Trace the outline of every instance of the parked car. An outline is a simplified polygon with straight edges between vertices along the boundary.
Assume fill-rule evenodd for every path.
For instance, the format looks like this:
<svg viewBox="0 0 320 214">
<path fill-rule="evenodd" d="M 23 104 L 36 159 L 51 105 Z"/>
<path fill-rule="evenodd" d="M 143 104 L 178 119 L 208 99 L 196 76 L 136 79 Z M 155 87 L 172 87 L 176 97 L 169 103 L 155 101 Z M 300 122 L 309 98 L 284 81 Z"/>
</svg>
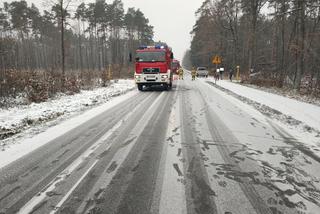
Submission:
<svg viewBox="0 0 320 214">
<path fill-rule="evenodd" d="M 197 70 L 197 77 L 208 77 L 208 73 L 209 73 L 206 67 L 198 67 Z"/>
</svg>

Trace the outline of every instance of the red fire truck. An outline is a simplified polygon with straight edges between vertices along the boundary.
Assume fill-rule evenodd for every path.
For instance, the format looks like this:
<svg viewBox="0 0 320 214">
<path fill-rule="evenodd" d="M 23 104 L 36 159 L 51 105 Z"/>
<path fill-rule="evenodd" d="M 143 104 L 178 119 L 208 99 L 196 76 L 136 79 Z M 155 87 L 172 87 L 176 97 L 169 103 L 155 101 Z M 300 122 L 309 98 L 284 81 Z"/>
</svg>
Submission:
<svg viewBox="0 0 320 214">
<path fill-rule="evenodd" d="M 135 75 L 135 81 L 137 85 L 139 90 L 143 90 L 144 86 L 151 86 L 158 85 L 162 86 L 166 90 L 170 89 L 172 86 L 173 77 L 173 73 L 171 69 L 171 65 L 173 58 L 173 54 L 171 48 L 165 45 L 156 45 L 154 46 L 141 46 L 136 52 Z"/>
<path fill-rule="evenodd" d="M 174 59 L 172 62 L 172 69 L 173 73 L 178 74 L 178 70 L 180 67 L 180 62 L 178 60 Z"/>
</svg>

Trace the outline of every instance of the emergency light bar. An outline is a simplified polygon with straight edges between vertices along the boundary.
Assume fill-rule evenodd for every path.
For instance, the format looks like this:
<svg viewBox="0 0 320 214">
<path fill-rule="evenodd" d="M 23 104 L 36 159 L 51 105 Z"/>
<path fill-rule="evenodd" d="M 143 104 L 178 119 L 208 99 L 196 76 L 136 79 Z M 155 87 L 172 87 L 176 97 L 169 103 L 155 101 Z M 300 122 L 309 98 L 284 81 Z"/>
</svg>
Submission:
<svg viewBox="0 0 320 214">
<path fill-rule="evenodd" d="M 162 45 L 148 46 L 143 45 L 139 47 L 139 50 L 143 50 L 148 48 L 163 49 L 167 48 L 167 46 Z"/>
<path fill-rule="evenodd" d="M 156 44 L 155 49 L 165 49 L 167 47 L 162 45 L 161 45 L 157 45 Z"/>
<path fill-rule="evenodd" d="M 140 46 L 139 49 L 142 50 L 148 48 L 148 46 Z"/>
</svg>

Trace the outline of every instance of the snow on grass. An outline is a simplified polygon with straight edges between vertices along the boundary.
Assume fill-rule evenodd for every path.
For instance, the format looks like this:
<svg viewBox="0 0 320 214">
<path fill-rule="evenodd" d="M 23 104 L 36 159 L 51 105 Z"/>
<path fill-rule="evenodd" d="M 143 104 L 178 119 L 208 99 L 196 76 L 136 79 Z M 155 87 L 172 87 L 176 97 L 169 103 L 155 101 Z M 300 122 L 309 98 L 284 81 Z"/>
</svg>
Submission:
<svg viewBox="0 0 320 214">
<path fill-rule="evenodd" d="M 0 109 L 0 141 L 0 149 L 4 149 L 10 144 L 15 143 L 16 138 L 22 137 L 26 135 L 33 135 L 42 131 L 47 127 L 57 124 L 62 119 L 67 118 L 88 109 L 106 102 L 110 100 L 111 98 L 125 93 L 135 88 L 135 84 L 133 80 L 120 80 L 113 83 L 108 87 L 91 90 L 84 90 L 77 94 L 73 95 L 61 95 L 55 99 L 51 99 L 46 102 L 40 103 L 33 103 L 29 105 L 20 105 L 7 109 Z"/>
<path fill-rule="evenodd" d="M 290 88 L 285 88 L 269 87 L 271 88 L 259 86 L 251 84 L 241 84 L 241 85 L 252 88 L 275 94 L 289 98 L 291 98 L 299 101 L 308 103 L 320 106 L 320 98 L 304 94 L 300 94 L 296 92 Z"/>
<path fill-rule="evenodd" d="M 233 92 L 239 95 L 269 107 L 284 114 L 304 123 L 309 126 L 317 130 L 320 130 L 320 108 L 319 106 L 303 102 L 275 94 L 244 86 L 227 81 L 218 81 L 217 85 Z"/>
<path fill-rule="evenodd" d="M 273 124 L 275 124 L 283 130 L 287 135 L 283 137 L 287 139 L 293 138 L 297 140 L 292 140 L 291 144 L 295 144 L 305 150 L 309 152 L 318 160 L 320 157 L 320 107 L 318 106 L 302 102 L 274 94 L 251 88 L 227 81 L 218 81 L 216 85 L 212 79 L 208 79 L 207 81 L 213 86 L 221 90 L 221 93 L 224 93 L 227 98 L 230 94 L 231 98 L 235 98 L 244 104 L 248 104 L 248 107 L 252 107 L 257 110 L 265 116 L 267 120 L 271 120 Z"/>
</svg>

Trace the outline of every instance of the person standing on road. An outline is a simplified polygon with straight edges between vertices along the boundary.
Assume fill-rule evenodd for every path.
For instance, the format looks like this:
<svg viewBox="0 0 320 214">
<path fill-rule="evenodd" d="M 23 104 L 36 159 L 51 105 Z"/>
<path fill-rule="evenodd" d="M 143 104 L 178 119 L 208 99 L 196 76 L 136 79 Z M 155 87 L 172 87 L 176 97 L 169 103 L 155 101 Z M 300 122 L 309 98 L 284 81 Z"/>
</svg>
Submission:
<svg viewBox="0 0 320 214">
<path fill-rule="evenodd" d="M 192 81 L 195 80 L 196 74 L 197 73 L 194 67 L 193 66 L 191 73 L 192 77 Z"/>
<path fill-rule="evenodd" d="M 220 76 L 220 71 L 219 67 L 216 71 L 216 80 L 219 80 Z"/>
<path fill-rule="evenodd" d="M 233 71 L 231 68 L 229 71 L 229 78 L 232 83 Z"/>
<path fill-rule="evenodd" d="M 184 72 L 181 66 L 178 70 L 179 77 L 179 81 L 181 78 L 183 81 L 183 76 Z"/>
<path fill-rule="evenodd" d="M 216 69 L 216 71 L 214 75 L 215 80 L 215 84 L 217 81 L 217 79 L 218 81 L 220 76 L 219 69 Z"/>
<path fill-rule="evenodd" d="M 223 80 L 223 78 L 224 68 L 220 68 L 219 70 L 220 74 L 220 79 Z"/>
</svg>

